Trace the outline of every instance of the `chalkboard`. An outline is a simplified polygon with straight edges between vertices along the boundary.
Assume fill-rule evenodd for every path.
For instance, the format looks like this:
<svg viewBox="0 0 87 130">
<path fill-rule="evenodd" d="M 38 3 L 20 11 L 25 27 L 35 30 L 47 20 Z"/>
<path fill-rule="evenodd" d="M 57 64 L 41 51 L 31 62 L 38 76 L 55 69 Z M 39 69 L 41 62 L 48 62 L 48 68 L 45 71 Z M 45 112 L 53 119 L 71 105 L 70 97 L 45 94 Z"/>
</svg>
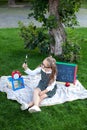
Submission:
<svg viewBox="0 0 87 130">
<path fill-rule="evenodd" d="M 77 65 L 76 64 L 72 64 L 61 62 L 56 62 L 58 72 L 57 73 L 57 79 L 56 80 L 61 82 L 65 82 L 74 83 L 75 85 L 76 77 L 77 69 Z"/>
</svg>

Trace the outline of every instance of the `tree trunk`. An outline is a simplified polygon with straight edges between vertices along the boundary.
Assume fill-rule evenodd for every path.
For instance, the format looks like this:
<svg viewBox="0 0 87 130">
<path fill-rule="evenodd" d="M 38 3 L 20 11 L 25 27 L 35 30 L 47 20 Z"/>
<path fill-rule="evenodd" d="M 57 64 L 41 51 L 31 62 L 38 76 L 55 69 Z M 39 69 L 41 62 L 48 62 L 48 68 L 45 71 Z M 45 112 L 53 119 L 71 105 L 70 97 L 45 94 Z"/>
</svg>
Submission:
<svg viewBox="0 0 87 130">
<path fill-rule="evenodd" d="M 15 5 L 15 0 L 8 0 L 8 5 Z"/>
<path fill-rule="evenodd" d="M 62 43 L 66 41 L 66 36 L 64 28 L 60 20 L 60 18 L 58 12 L 59 0 L 49 0 L 49 14 L 52 15 L 53 15 L 57 18 L 58 22 L 58 27 L 51 30 L 50 29 L 50 33 L 53 37 L 55 41 L 55 44 L 51 44 L 51 53 L 53 53 L 55 55 L 61 55 L 62 53 Z"/>
</svg>

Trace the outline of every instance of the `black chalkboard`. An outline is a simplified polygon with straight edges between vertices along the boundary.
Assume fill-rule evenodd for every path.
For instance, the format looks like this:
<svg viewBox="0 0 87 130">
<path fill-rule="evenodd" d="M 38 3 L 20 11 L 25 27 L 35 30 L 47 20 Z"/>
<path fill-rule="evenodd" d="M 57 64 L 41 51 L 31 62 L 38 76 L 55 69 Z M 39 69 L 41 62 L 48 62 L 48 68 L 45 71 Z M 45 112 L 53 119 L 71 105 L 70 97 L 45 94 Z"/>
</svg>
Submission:
<svg viewBox="0 0 87 130">
<path fill-rule="evenodd" d="M 77 65 L 76 64 L 72 64 L 60 62 L 56 62 L 58 72 L 57 73 L 57 79 L 55 80 L 62 82 L 64 82 L 75 83 L 77 70 Z"/>
</svg>

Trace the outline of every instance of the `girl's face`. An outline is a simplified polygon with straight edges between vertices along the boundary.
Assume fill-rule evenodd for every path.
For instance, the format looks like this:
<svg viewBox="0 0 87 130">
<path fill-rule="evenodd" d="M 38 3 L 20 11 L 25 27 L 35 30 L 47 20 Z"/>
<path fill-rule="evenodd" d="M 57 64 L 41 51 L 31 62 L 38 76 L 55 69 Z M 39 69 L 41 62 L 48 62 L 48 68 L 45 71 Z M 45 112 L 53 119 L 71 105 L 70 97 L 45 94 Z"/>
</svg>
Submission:
<svg viewBox="0 0 87 130">
<path fill-rule="evenodd" d="M 48 61 L 46 60 L 45 59 L 42 63 L 42 65 L 41 65 L 44 70 L 46 71 L 49 70 L 47 71 L 51 70 L 51 68 Z"/>
</svg>

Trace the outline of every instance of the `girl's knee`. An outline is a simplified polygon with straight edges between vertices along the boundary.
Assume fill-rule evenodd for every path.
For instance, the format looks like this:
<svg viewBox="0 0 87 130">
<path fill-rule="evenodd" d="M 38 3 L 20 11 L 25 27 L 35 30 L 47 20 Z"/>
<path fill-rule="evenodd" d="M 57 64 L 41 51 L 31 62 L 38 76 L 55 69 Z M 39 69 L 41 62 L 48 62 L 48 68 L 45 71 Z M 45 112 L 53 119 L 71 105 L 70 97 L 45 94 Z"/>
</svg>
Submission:
<svg viewBox="0 0 87 130">
<path fill-rule="evenodd" d="M 40 96 L 41 101 L 42 100 L 48 97 L 45 93 L 44 95 Z"/>
<path fill-rule="evenodd" d="M 34 91 L 34 93 L 39 93 L 41 90 L 39 88 L 35 88 Z"/>
</svg>

